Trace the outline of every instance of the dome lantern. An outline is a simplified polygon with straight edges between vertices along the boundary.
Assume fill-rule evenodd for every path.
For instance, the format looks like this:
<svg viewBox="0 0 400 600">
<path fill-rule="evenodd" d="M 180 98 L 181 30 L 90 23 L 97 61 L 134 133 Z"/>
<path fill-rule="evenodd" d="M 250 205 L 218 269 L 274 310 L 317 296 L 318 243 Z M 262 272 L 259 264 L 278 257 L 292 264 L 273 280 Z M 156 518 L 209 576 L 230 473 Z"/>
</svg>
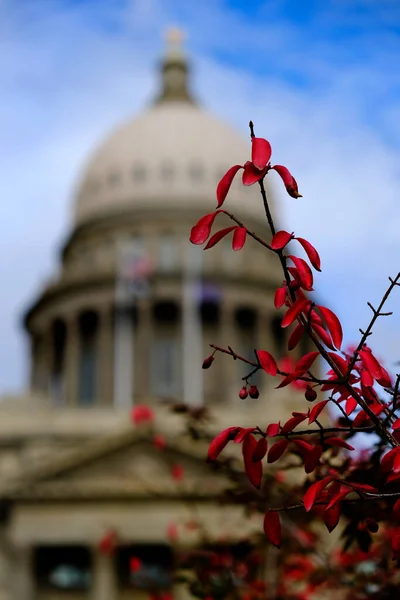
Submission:
<svg viewBox="0 0 400 600">
<path fill-rule="evenodd" d="M 162 77 L 162 90 L 155 102 L 157 104 L 170 101 L 185 101 L 193 104 L 195 103 L 188 88 L 188 82 L 189 68 L 187 60 L 182 48 L 182 43 L 184 39 L 184 34 L 179 28 L 172 28 L 167 31 L 165 36 L 167 47 L 165 57 L 161 65 Z"/>
</svg>

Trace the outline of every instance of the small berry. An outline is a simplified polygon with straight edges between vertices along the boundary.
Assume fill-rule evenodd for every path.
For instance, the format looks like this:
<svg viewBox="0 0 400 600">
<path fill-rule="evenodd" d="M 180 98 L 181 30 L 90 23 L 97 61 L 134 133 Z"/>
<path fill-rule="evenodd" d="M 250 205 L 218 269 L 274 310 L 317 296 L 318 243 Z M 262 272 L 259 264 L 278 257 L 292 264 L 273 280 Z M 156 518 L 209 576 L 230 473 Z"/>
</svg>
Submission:
<svg viewBox="0 0 400 600">
<path fill-rule="evenodd" d="M 240 389 L 239 394 L 239 398 L 243 400 L 247 398 L 248 394 L 247 388 L 248 387 L 244 386 Z"/>
<path fill-rule="evenodd" d="M 314 389 L 309 386 L 308 386 L 305 392 L 305 397 L 307 401 L 311 402 L 315 401 L 317 397 L 317 393 Z"/>
<path fill-rule="evenodd" d="M 249 389 L 249 396 L 252 398 L 257 399 L 259 396 L 259 391 L 256 385 L 251 385 Z"/>
<path fill-rule="evenodd" d="M 214 357 L 215 356 L 211 355 L 204 359 L 202 366 L 203 369 L 207 369 L 210 368 L 211 365 L 214 360 Z"/>
</svg>

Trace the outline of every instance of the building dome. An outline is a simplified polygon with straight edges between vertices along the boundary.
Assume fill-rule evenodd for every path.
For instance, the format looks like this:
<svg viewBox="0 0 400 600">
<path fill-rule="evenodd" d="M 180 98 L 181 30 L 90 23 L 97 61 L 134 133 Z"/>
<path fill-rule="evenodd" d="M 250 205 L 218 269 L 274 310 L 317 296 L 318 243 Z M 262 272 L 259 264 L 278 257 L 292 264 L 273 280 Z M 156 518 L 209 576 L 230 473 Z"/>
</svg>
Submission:
<svg viewBox="0 0 400 600">
<path fill-rule="evenodd" d="M 176 209 L 181 207 L 198 209 L 202 212 L 207 201 L 211 209 L 215 201 L 216 184 L 229 167 L 235 164 L 242 164 L 250 157 L 250 143 L 230 126 L 198 106 L 191 94 L 188 82 L 188 63 L 181 49 L 179 32 L 174 31 L 170 34 L 168 47 L 161 69 L 161 91 L 154 104 L 137 117 L 117 128 L 93 154 L 82 176 L 75 203 L 75 224 L 80 225 L 96 218 L 138 209 L 161 208 Z M 250 190 L 243 187 L 239 178 L 234 182 L 229 198 L 229 205 L 232 210 L 239 208 L 256 217 L 262 215 L 261 203 L 245 201 Z"/>
<path fill-rule="evenodd" d="M 176 208 L 183 204 L 187 209 L 189 204 L 203 204 L 209 198 L 211 207 L 215 199 L 216 184 L 227 169 L 234 164 L 243 164 L 248 157 L 250 144 L 232 128 L 190 102 L 177 100 L 173 102 L 161 102 L 117 129 L 96 151 L 87 166 L 77 198 L 75 214 L 77 224 L 99 216 L 134 208 L 163 207 Z M 229 201 L 231 209 L 235 204 L 243 206 L 243 197 L 247 195 L 238 179 L 232 189 Z"/>
</svg>

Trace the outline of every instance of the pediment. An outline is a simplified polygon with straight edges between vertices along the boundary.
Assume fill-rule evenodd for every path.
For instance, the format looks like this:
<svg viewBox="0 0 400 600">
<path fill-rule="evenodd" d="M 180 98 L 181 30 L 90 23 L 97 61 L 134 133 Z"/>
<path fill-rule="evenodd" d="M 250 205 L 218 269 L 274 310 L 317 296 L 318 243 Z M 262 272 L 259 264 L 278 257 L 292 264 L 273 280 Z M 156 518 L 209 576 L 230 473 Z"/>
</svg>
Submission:
<svg viewBox="0 0 400 600">
<path fill-rule="evenodd" d="M 139 436 L 131 431 L 124 431 L 117 435 L 109 436 L 103 439 L 85 443 L 78 449 L 68 450 L 43 462 L 37 469 L 27 473 L 21 473 L 16 480 L 0 488 L 0 494 L 4 497 L 31 499 L 74 499 L 83 498 L 122 499 L 128 497 L 151 497 L 155 495 L 166 497 L 183 496 L 200 497 L 214 497 L 224 490 L 227 482 L 219 473 L 215 473 L 205 461 L 206 447 L 199 448 L 199 443 L 186 440 L 167 441 L 166 447 L 161 450 L 154 446 L 153 437 Z M 183 475 L 181 479 L 173 478 L 173 471 L 182 469 Z"/>
</svg>

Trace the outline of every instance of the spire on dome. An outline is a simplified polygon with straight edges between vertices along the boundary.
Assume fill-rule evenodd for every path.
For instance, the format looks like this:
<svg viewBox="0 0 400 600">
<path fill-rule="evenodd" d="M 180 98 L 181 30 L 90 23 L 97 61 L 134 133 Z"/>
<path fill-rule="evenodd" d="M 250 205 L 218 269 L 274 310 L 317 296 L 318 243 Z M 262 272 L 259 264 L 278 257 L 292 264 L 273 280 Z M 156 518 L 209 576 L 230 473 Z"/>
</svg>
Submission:
<svg viewBox="0 0 400 600">
<path fill-rule="evenodd" d="M 162 78 L 162 88 L 161 92 L 157 98 L 156 103 L 171 101 L 184 101 L 194 103 L 193 99 L 188 88 L 188 80 L 189 68 L 185 54 L 182 48 L 183 41 L 185 37 L 184 32 L 177 28 L 170 28 L 165 32 L 166 48 L 165 56 L 161 64 Z"/>
</svg>

